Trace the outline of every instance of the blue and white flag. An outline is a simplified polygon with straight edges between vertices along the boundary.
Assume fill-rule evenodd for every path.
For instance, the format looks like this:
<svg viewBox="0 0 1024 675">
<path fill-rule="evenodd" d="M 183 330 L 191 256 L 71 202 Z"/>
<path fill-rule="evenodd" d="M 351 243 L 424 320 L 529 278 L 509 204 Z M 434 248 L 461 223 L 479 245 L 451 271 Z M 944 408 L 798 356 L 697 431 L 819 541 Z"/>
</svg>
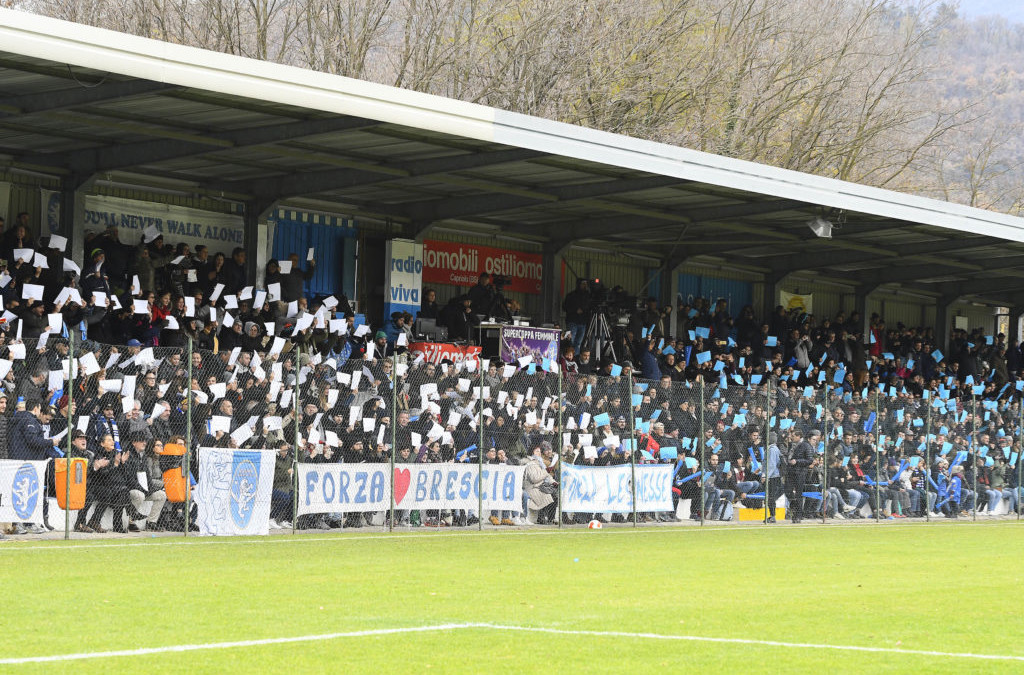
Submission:
<svg viewBox="0 0 1024 675">
<path fill-rule="evenodd" d="M 595 467 L 567 465 L 562 466 L 562 510 L 566 512 L 603 513 L 627 513 L 632 511 L 633 493 L 631 482 L 632 470 L 630 465 Z M 637 511 L 669 511 L 673 509 L 671 488 L 674 468 L 671 464 L 635 466 Z"/>
<path fill-rule="evenodd" d="M 196 523 L 203 535 L 268 535 L 272 490 L 275 465 L 275 452 L 271 450 L 236 450 L 213 448 L 200 448 L 199 453 L 199 482 L 193 494 L 198 510 Z"/>
<path fill-rule="evenodd" d="M 47 461 L 0 460 L 0 522 L 24 523 L 43 523 L 43 506 L 45 498 L 44 480 Z"/>
</svg>

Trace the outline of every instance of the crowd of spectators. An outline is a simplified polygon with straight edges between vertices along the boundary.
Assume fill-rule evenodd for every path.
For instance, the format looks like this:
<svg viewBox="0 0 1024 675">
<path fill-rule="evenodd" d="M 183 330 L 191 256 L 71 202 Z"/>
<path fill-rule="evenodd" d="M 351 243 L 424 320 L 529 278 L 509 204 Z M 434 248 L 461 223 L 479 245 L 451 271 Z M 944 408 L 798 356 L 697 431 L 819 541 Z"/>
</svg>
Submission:
<svg viewBox="0 0 1024 675">
<path fill-rule="evenodd" d="M 8 265 L 0 276 L 5 312 L 0 344 L 0 453 L 14 459 L 41 459 L 69 453 L 89 458 L 88 506 L 78 513 L 77 531 L 100 532 L 109 510 L 115 530 L 182 529 L 186 515 L 164 486 L 165 473 L 202 447 L 269 448 L 277 450 L 271 526 L 291 527 L 293 462 L 480 462 L 526 464 L 523 509 L 509 514 L 443 510 L 397 514 L 395 525 L 468 526 L 482 516 L 495 525 L 551 522 L 557 516 L 560 463 L 600 466 L 633 463 L 672 464 L 674 505 L 689 500 L 690 508 L 638 515 L 640 520 L 730 519 L 737 508 L 765 509 L 771 522 L 778 497 L 787 494 L 790 517 L 908 517 L 933 513 L 956 517 L 978 509 L 988 514 L 1020 507 L 1021 361 L 1020 346 L 997 333 L 954 331 L 946 355 L 936 347 L 931 329 L 892 326 L 873 315 L 866 334 L 857 315 L 820 319 L 778 309 L 766 322 L 757 321 L 749 306 L 734 316 L 724 301 L 681 304 L 678 325 L 651 299 L 609 338 L 611 350 L 595 354 L 586 335 L 589 307 L 569 316 L 558 362 L 503 364 L 494 359 L 433 363 L 407 351 L 415 316 L 399 314 L 378 327 L 360 323 L 343 296 L 307 298 L 302 291 L 315 259 L 268 262 L 261 289 L 247 275 L 243 248 L 227 257 L 180 244 L 171 248 L 152 232 L 139 245 L 123 244 L 115 228 L 89 235 L 84 269 L 69 261 L 59 236 L 35 242 L 21 217 L 16 227 L 0 235 L 0 251 Z M 388 514 L 326 514 L 299 518 L 297 527 L 356 527 L 380 523 Z M 477 317 L 471 295 L 455 299 L 446 318 L 427 291 L 421 316 L 471 322 Z M 609 514 L 565 514 L 566 522 L 608 519 Z M 72 347 L 78 370 L 68 379 Z M 495 303 L 493 290 L 479 302 Z"/>
</svg>

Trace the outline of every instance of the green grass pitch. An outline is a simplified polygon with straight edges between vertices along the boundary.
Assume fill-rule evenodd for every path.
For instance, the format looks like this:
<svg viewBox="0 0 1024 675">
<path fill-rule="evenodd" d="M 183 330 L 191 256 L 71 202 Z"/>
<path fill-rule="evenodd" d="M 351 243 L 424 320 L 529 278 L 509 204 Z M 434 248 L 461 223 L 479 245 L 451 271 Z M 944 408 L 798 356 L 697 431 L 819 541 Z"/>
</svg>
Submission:
<svg viewBox="0 0 1024 675">
<path fill-rule="evenodd" d="M 316 534 L 249 539 L 149 539 L 55 543 L 4 542 L 0 547 L 0 578 L 4 592 L 0 673 L 427 672 L 521 673 L 526 672 L 851 672 L 1024 672 L 1024 629 L 1019 608 L 1024 592 L 1024 522 L 807 526 L 608 529 L 597 530 L 351 535 Z M 381 634 L 39 663 L 11 663 L 17 658 L 438 626 L 457 623 L 457 628 Z M 478 623 L 560 630 L 536 632 L 464 624 Z M 710 637 L 753 642 L 666 639 L 660 636 Z M 969 653 L 1015 658 L 998 660 L 964 657 Z M 655 635 L 594 635 L 606 631 Z M 874 652 L 824 646 L 879 648 Z M 957 655 L 912 654 L 923 650 Z"/>
</svg>

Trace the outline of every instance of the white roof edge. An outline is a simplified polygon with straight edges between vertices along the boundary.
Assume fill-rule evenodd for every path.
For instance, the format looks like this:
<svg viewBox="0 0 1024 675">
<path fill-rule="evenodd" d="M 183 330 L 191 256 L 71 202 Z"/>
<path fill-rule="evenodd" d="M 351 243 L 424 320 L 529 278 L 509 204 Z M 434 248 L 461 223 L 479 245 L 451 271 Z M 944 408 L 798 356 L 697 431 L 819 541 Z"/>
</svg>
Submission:
<svg viewBox="0 0 1024 675">
<path fill-rule="evenodd" d="M 1024 242 L 1024 218 L 968 206 L 819 176 L 738 159 L 724 157 L 681 147 L 634 138 L 505 111 L 497 111 L 495 119 L 495 142 L 503 143 L 601 163 L 707 183 L 779 198 L 801 201 L 883 217 L 898 219 L 1015 241 Z"/>
<path fill-rule="evenodd" d="M 494 109 L 456 100 L 330 74 L 145 38 L 0 7 L 0 52 L 9 52 L 153 81 L 339 114 L 356 116 L 484 141 L 492 141 Z"/>
<path fill-rule="evenodd" d="M 352 115 L 467 138 L 525 148 L 593 162 L 724 186 L 729 188 L 1006 239 L 1024 242 L 1024 219 L 1000 213 L 862 185 L 595 130 L 404 89 L 125 34 L 0 7 L 0 50 L 132 77 L 344 115 Z"/>
</svg>

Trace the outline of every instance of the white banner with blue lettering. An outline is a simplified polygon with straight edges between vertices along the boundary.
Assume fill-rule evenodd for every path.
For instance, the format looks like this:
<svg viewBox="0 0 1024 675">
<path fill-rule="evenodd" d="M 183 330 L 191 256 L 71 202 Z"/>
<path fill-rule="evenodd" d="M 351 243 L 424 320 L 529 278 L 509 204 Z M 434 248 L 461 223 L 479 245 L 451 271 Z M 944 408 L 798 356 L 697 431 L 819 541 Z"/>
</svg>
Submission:
<svg viewBox="0 0 1024 675">
<path fill-rule="evenodd" d="M 269 519 L 275 462 L 275 452 L 271 450 L 235 450 L 215 448 L 200 448 L 199 453 L 199 481 L 192 494 L 198 509 L 196 524 L 203 535 L 266 535 L 269 531 Z"/>
<path fill-rule="evenodd" d="M 632 491 L 631 486 L 632 468 L 629 464 L 599 467 L 576 466 L 564 464 L 562 468 L 562 512 L 608 513 L 626 513 L 632 511 Z M 653 465 L 639 465 L 635 467 L 637 484 L 637 511 L 644 512 L 672 511 L 672 488 L 673 466 L 666 464 Z"/>
<path fill-rule="evenodd" d="M 365 463 L 361 464 L 299 464 L 299 514 L 388 511 L 391 506 L 390 464 Z M 478 509 L 478 466 L 474 464 L 397 464 L 394 470 L 395 508 L 401 510 L 436 509 Z M 523 466 L 484 464 L 482 475 L 483 510 L 522 511 Z"/>
<path fill-rule="evenodd" d="M 136 245 L 141 242 L 146 228 L 155 228 L 169 244 L 187 243 L 193 251 L 200 244 L 208 246 L 211 260 L 215 252 L 223 252 L 229 257 L 233 248 L 244 245 L 244 222 L 241 216 L 165 204 L 98 195 L 85 195 L 83 227 L 87 230 L 103 230 L 112 225 L 118 227 L 118 240 L 124 244 Z M 59 232 L 60 210 L 60 193 L 42 190 L 42 208 L 46 224 L 42 227 L 45 234 Z"/>
<path fill-rule="evenodd" d="M 22 522 L 43 523 L 43 505 L 45 497 L 44 479 L 47 461 L 0 460 L 0 522 Z"/>
<path fill-rule="evenodd" d="M 421 296 L 423 261 L 423 245 L 412 240 L 392 239 L 387 242 L 386 249 L 388 264 L 386 274 L 385 321 L 390 320 L 391 314 L 397 312 L 408 312 L 414 315 L 421 309 Z"/>
</svg>

